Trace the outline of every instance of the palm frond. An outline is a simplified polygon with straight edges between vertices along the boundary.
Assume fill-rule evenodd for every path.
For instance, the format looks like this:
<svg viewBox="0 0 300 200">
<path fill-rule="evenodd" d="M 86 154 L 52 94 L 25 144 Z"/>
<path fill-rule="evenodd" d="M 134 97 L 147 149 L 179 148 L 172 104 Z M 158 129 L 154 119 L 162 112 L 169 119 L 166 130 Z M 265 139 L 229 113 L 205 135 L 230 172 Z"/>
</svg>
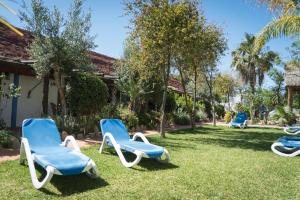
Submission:
<svg viewBox="0 0 300 200">
<path fill-rule="evenodd" d="M 300 16 L 296 15 L 291 15 L 293 16 L 282 16 L 281 18 L 277 19 L 274 20 L 267 25 L 258 35 L 255 41 L 254 47 L 254 51 L 259 51 L 265 44 L 265 43 L 271 39 L 280 37 L 284 36 L 291 37 L 300 37 Z"/>
</svg>

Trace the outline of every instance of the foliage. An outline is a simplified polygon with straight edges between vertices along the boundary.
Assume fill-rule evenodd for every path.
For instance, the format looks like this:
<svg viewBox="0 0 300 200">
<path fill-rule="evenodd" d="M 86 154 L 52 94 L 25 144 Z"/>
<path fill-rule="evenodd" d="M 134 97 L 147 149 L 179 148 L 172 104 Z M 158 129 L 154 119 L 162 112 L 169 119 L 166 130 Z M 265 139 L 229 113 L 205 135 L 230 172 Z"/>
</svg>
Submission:
<svg viewBox="0 0 300 200">
<path fill-rule="evenodd" d="M 159 113 L 154 111 L 152 111 L 148 113 L 142 113 L 138 115 L 139 123 L 139 125 L 144 126 L 149 129 L 153 129 L 157 127 L 159 123 Z"/>
<path fill-rule="evenodd" d="M 173 122 L 178 125 L 189 125 L 190 123 L 190 119 L 189 115 L 185 112 L 181 111 L 178 111 L 174 113 L 173 116 Z"/>
<path fill-rule="evenodd" d="M 206 120 L 207 120 L 207 117 L 206 113 L 202 110 L 198 110 L 195 116 L 195 122 L 200 122 Z"/>
<path fill-rule="evenodd" d="M 250 88 L 247 95 L 250 103 L 250 119 L 254 119 L 255 104 L 256 96 L 256 88 L 257 82 L 260 87 L 262 85 L 265 75 L 265 73 L 271 69 L 278 58 L 277 54 L 271 51 L 265 51 L 267 52 L 259 51 L 254 51 L 255 40 L 256 40 L 255 36 L 245 33 L 245 39 L 236 50 L 232 52 L 232 59 L 233 57 L 232 65 L 239 73 L 243 82 L 246 84 L 249 84 Z"/>
<path fill-rule="evenodd" d="M 65 76 L 70 74 L 74 69 L 79 70 L 88 70 L 92 69 L 92 63 L 89 55 L 89 51 L 95 48 L 94 37 L 89 35 L 91 24 L 91 17 L 90 13 L 85 14 L 82 10 L 83 8 L 83 4 L 82 0 L 75 0 L 68 13 L 67 17 L 65 18 L 56 6 L 51 10 L 45 6 L 43 0 L 32 0 L 31 5 L 31 9 L 27 8 L 26 2 L 23 2 L 23 9 L 20 13 L 21 20 L 26 23 L 26 28 L 34 34 L 34 40 L 30 45 L 28 51 L 31 57 L 36 61 L 32 66 L 39 77 L 47 76 L 51 72 L 53 72 L 55 83 L 59 92 L 60 101 L 63 115 L 67 113 L 67 110 L 65 96 L 65 84 L 64 82 Z M 27 12 L 29 9 L 32 13 Z"/>
<path fill-rule="evenodd" d="M 235 110 L 238 112 L 244 112 L 248 115 L 246 116 L 250 116 L 250 110 L 248 105 L 240 103 L 237 103 L 235 106 Z"/>
<path fill-rule="evenodd" d="M 281 125 L 288 125 L 290 126 L 296 123 L 296 117 L 294 113 L 285 111 L 284 107 L 282 106 L 277 106 L 276 109 L 276 113 L 272 116 L 273 120 L 277 120 L 277 122 Z"/>
<path fill-rule="evenodd" d="M 225 123 L 230 123 L 232 119 L 232 116 L 233 112 L 231 111 L 226 111 L 225 116 L 224 114 L 224 119 Z"/>
<path fill-rule="evenodd" d="M 139 124 L 139 120 L 137 114 L 134 112 L 125 107 L 120 107 L 119 109 L 120 117 L 125 124 L 127 125 L 128 129 L 133 129 L 137 128 L 138 124 Z"/>
<path fill-rule="evenodd" d="M 223 97 L 229 105 L 229 109 L 231 109 L 230 106 L 230 97 L 231 97 L 235 94 L 236 86 L 236 82 L 234 78 L 229 74 L 218 74 L 214 82 L 214 87 L 215 93 L 217 93 L 223 96 Z"/>
<path fill-rule="evenodd" d="M 284 73 L 275 68 L 274 68 L 268 72 L 269 77 L 274 81 L 275 85 L 271 88 L 274 94 L 272 98 L 273 104 L 279 105 L 283 105 L 284 101 L 284 97 L 283 93 L 285 89 L 284 84 Z"/>
<path fill-rule="evenodd" d="M 162 101 L 160 110 L 161 114 L 160 125 L 160 133 L 163 138 L 165 135 L 164 127 L 165 119 L 165 107 L 167 96 L 167 89 L 171 66 L 175 64 L 177 52 L 186 41 L 191 41 L 193 31 L 199 19 L 198 16 L 197 1 L 181 1 L 177 0 L 173 1 L 165 0 L 142 0 L 144 1 L 136 0 L 128 0 L 126 3 L 127 13 L 131 18 L 132 31 L 130 36 L 134 37 L 141 50 L 141 60 L 144 65 L 146 71 L 154 71 L 159 76 L 162 83 Z"/>
<path fill-rule="evenodd" d="M 176 94 L 173 92 L 168 92 L 168 95 L 166 101 L 166 105 L 165 109 L 166 113 L 171 113 L 175 111 L 177 107 Z"/>
<path fill-rule="evenodd" d="M 70 79 L 70 88 L 67 97 L 71 113 L 76 116 L 85 115 L 93 115 L 101 111 L 102 108 L 107 104 L 108 98 L 108 88 L 106 84 L 96 75 L 89 73 L 73 73 Z"/>
<path fill-rule="evenodd" d="M 11 139 L 12 133 L 10 131 L 6 130 L 0 130 L 0 146 L 4 148 L 11 148 L 13 145 L 13 143 Z"/>
<path fill-rule="evenodd" d="M 181 95 L 177 94 L 175 94 L 175 99 L 177 107 L 177 109 L 179 109 L 183 111 L 188 112 L 190 108 L 189 109 L 186 105 L 192 105 L 192 103 L 193 99 L 189 96 L 187 96 L 187 104 L 186 104 L 185 97 Z"/>
<path fill-rule="evenodd" d="M 217 118 L 222 119 L 223 118 L 225 114 L 225 110 L 223 105 L 219 104 L 215 104 L 217 105 L 214 105 L 215 109 L 215 112 L 217 116 Z"/>
<path fill-rule="evenodd" d="M 278 8 L 281 13 L 279 17 L 275 18 L 264 27 L 258 35 L 256 41 L 255 40 L 254 50 L 257 51 L 266 44 L 266 42 L 273 38 L 276 38 L 284 36 L 291 37 L 299 37 L 300 29 L 300 19 L 299 12 L 300 8 L 298 0 L 267 0 L 267 1 L 271 7 L 272 8 Z"/>
</svg>

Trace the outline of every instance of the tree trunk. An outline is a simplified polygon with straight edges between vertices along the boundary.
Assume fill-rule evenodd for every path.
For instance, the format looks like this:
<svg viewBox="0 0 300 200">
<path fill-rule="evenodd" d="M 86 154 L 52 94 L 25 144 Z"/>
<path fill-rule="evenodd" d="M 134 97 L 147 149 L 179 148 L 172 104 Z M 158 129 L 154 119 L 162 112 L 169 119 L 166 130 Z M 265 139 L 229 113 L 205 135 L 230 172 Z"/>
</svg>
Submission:
<svg viewBox="0 0 300 200">
<path fill-rule="evenodd" d="M 62 78 L 62 74 L 58 71 L 54 71 L 54 77 L 55 81 L 59 94 L 62 112 L 61 115 L 64 116 L 67 114 L 66 102 L 65 95 L 64 84 L 64 80 Z"/>
<path fill-rule="evenodd" d="M 185 100 L 185 103 L 189 113 L 190 117 L 190 122 L 191 128 L 194 128 L 194 124 L 192 122 L 193 115 L 192 112 L 192 108 L 191 110 L 189 103 L 188 105 L 188 100 L 187 96 L 186 87 L 185 87 L 183 74 L 181 68 L 179 68 L 179 71 L 181 79 L 181 83 L 183 88 Z"/>
<path fill-rule="evenodd" d="M 42 104 L 43 112 L 42 114 L 44 117 L 48 115 L 48 105 L 49 89 L 49 78 L 48 74 L 44 76 L 43 85 L 43 95 Z"/>
<path fill-rule="evenodd" d="M 213 122 L 213 126 L 216 126 L 216 119 L 215 108 L 212 92 L 212 88 L 210 87 L 209 91 L 210 89 L 210 100 L 212 108 Z"/>
<path fill-rule="evenodd" d="M 230 95 L 228 93 L 228 108 L 230 112 L 231 110 L 230 99 Z"/>
<path fill-rule="evenodd" d="M 194 118 L 195 120 L 196 104 L 196 100 L 197 84 L 197 68 L 194 68 L 194 90 L 193 101 L 192 116 L 191 120 L 192 126 L 193 129 L 195 126 L 195 122 Z"/>
<path fill-rule="evenodd" d="M 164 127 L 165 123 L 165 108 L 167 96 L 167 90 L 169 77 L 170 69 L 170 59 L 169 57 L 167 65 L 164 71 L 164 80 L 163 93 L 163 97 L 162 101 L 161 108 L 160 126 L 160 133 L 162 138 L 165 138 L 165 131 Z"/>
</svg>

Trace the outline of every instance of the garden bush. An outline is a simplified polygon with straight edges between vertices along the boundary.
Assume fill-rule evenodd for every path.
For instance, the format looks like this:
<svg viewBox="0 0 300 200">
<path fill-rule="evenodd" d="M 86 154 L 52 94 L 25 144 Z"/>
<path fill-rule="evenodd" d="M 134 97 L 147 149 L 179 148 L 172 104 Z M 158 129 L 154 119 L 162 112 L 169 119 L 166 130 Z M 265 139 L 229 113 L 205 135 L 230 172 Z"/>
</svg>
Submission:
<svg viewBox="0 0 300 200">
<path fill-rule="evenodd" d="M 13 134 L 13 133 L 7 130 L 0 130 L 0 146 L 4 148 L 11 148 L 13 145 L 13 141 L 12 143 L 11 137 Z"/>
<path fill-rule="evenodd" d="M 175 95 L 173 92 L 169 92 L 167 96 L 166 103 L 165 112 L 167 113 L 171 113 L 175 111 L 177 106 L 176 102 Z"/>
<path fill-rule="evenodd" d="M 218 105 L 213 106 L 215 107 L 215 112 L 217 116 L 218 119 L 222 119 L 223 118 L 225 114 L 225 110 L 223 105 L 218 104 Z"/>
<path fill-rule="evenodd" d="M 148 113 L 141 113 L 138 115 L 139 123 L 140 126 L 144 126 L 149 129 L 152 129 L 157 127 L 159 123 L 159 113 L 152 111 Z"/>
<path fill-rule="evenodd" d="M 196 112 L 195 118 L 195 122 L 198 122 L 203 121 L 207 119 L 207 116 L 205 112 L 201 110 L 200 110 Z"/>
<path fill-rule="evenodd" d="M 173 122 L 178 125 L 189 125 L 190 123 L 190 119 L 189 115 L 185 112 L 181 111 L 182 112 L 177 112 L 173 114 Z"/>
<path fill-rule="evenodd" d="M 81 115 L 90 115 L 95 114 L 101 111 L 104 106 L 107 105 L 108 97 L 108 88 L 106 84 L 96 75 L 89 73 L 75 73 L 71 76 L 70 83 L 70 88 L 67 93 L 67 98 L 70 110 L 72 114 L 76 116 Z"/>
<path fill-rule="evenodd" d="M 135 129 L 137 128 L 139 124 L 139 120 L 138 117 L 135 112 L 132 111 L 127 108 L 119 108 L 120 117 L 121 119 L 125 124 L 128 128 L 129 129 Z"/>
<path fill-rule="evenodd" d="M 224 120 L 226 123 L 230 123 L 232 119 L 231 116 L 232 116 L 232 112 L 230 111 L 226 111 L 224 118 Z"/>
<path fill-rule="evenodd" d="M 276 109 L 276 113 L 272 116 L 272 120 L 275 120 L 278 124 L 282 126 L 285 125 L 290 125 L 290 126 L 296 123 L 296 117 L 294 113 L 285 111 L 284 107 L 280 106 L 277 106 Z"/>
</svg>

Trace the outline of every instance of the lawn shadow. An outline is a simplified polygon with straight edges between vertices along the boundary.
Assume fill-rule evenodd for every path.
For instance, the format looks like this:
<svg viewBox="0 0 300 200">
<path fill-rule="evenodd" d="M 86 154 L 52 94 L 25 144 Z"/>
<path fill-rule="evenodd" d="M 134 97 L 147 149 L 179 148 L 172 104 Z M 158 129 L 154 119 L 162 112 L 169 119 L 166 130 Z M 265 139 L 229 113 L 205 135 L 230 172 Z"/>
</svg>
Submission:
<svg viewBox="0 0 300 200">
<path fill-rule="evenodd" d="M 258 151 L 269 151 L 272 144 L 275 141 L 285 133 L 271 129 L 267 130 L 258 128 L 236 129 L 223 128 L 219 127 L 201 127 L 199 128 L 182 131 L 170 132 L 169 134 L 173 136 L 180 136 L 178 137 L 169 137 L 166 141 L 160 142 L 158 139 L 157 142 L 163 145 L 177 147 L 176 143 L 180 144 L 179 147 L 183 145 L 181 141 L 194 142 L 196 147 L 198 143 L 199 144 L 218 145 L 224 147 L 233 148 L 250 149 Z M 179 137 L 185 134 L 190 134 L 186 137 Z M 189 148 L 194 148 L 192 144 Z M 199 135 L 196 137 L 192 135 Z"/>
<path fill-rule="evenodd" d="M 106 186 L 109 184 L 105 180 L 99 177 L 94 179 L 93 178 L 89 178 L 85 173 L 80 173 L 82 174 L 74 175 L 69 175 L 65 176 L 57 175 L 53 175 L 53 176 L 50 182 L 61 194 L 58 194 L 49 190 L 46 188 L 42 188 L 39 190 L 45 193 L 45 194 L 57 196 L 68 196 L 76 193 L 80 193 Z M 38 170 L 40 174 L 42 174 L 39 179 L 40 181 L 45 177 L 46 173 L 46 171 L 38 165 L 36 165 L 36 169 Z"/>
<path fill-rule="evenodd" d="M 142 158 L 142 159 L 138 165 L 144 169 L 141 169 L 133 168 L 134 170 L 143 171 L 155 171 L 166 170 L 179 168 L 180 167 L 171 163 L 172 162 L 167 163 L 163 163 L 158 161 L 154 159 L 144 158 Z"/>
<path fill-rule="evenodd" d="M 155 159 L 145 158 L 143 157 L 139 163 L 137 165 L 145 169 L 141 169 L 135 168 L 133 167 L 132 169 L 140 171 L 149 171 L 164 170 L 176 168 L 178 168 L 178 166 L 171 163 L 164 163 L 160 162 Z M 135 160 L 136 159 L 136 155 L 130 152 L 127 152 L 123 151 L 123 154 L 126 160 L 126 161 L 131 162 Z M 119 160 L 119 158 L 116 152 L 111 150 L 112 151 L 104 152 L 105 155 L 113 156 L 116 156 Z"/>
</svg>

